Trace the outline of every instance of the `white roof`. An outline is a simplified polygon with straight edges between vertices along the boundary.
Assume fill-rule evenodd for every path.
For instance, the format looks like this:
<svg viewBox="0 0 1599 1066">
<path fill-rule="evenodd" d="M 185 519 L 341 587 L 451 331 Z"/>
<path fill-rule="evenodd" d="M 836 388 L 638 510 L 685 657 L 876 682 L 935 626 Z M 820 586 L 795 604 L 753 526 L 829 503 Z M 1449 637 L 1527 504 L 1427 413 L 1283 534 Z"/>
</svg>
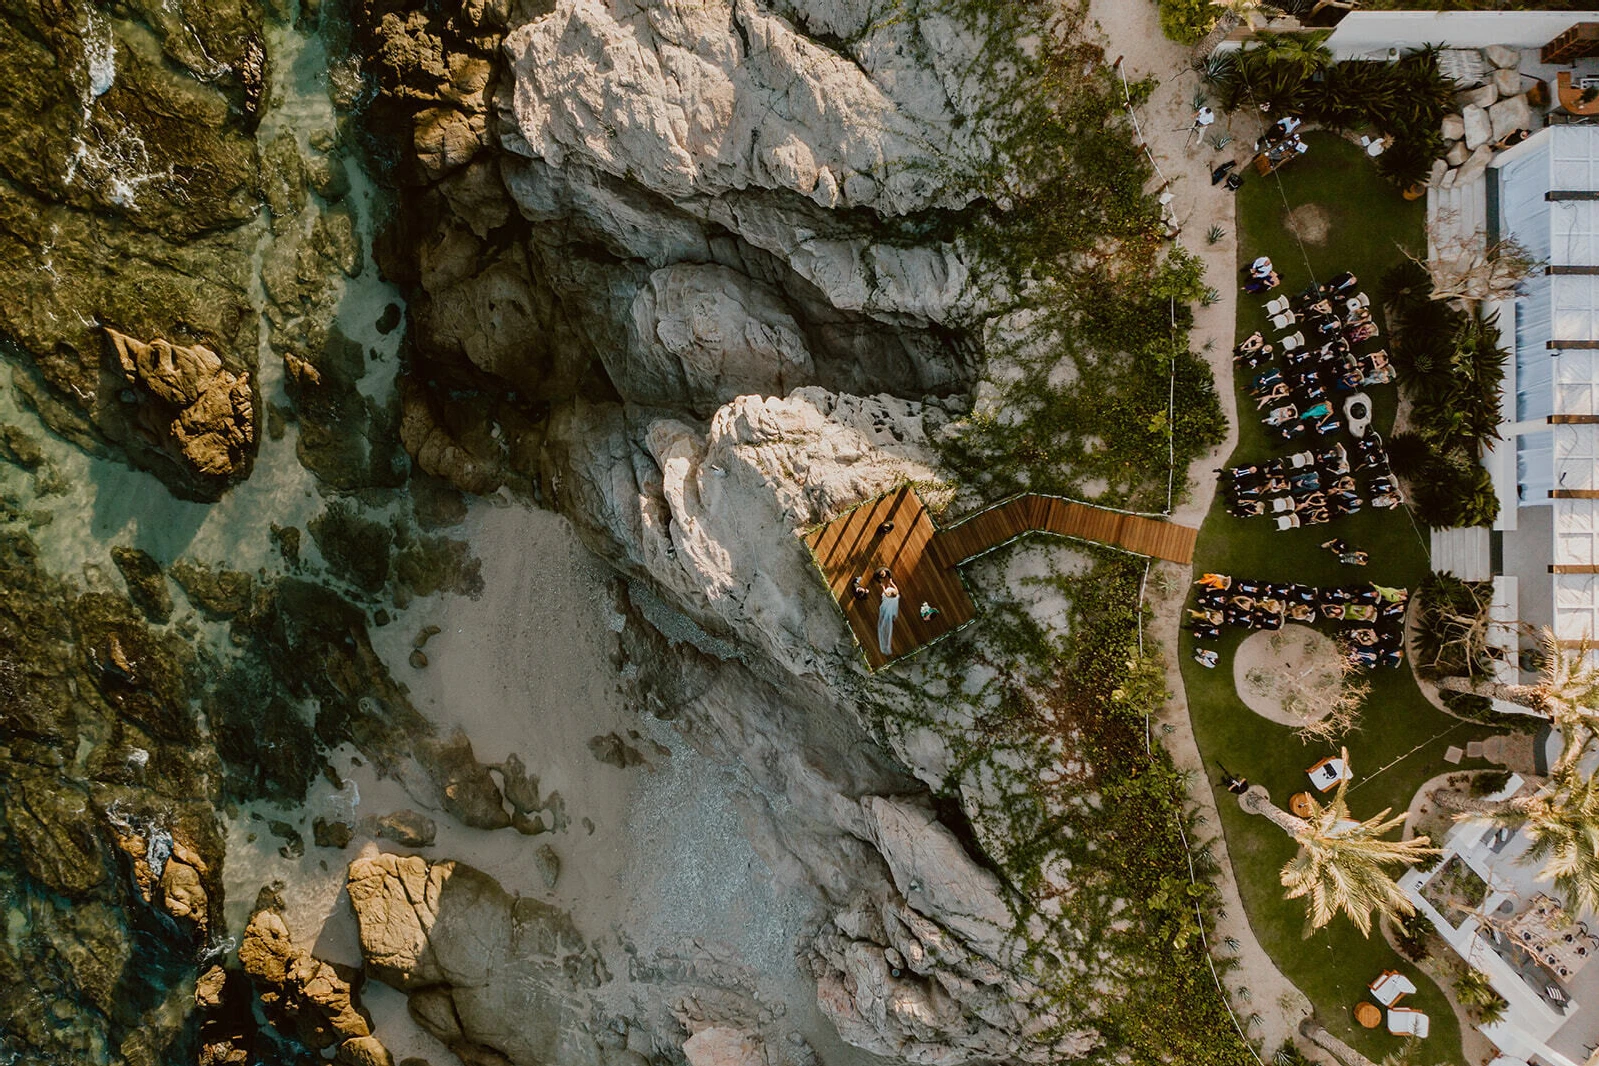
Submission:
<svg viewBox="0 0 1599 1066">
<path fill-rule="evenodd" d="M 1599 500 L 1551 498 L 1550 491 L 1599 491 L 1599 424 L 1546 424 L 1549 415 L 1599 415 L 1599 350 L 1549 349 L 1552 340 L 1594 341 L 1599 349 L 1599 275 L 1546 274 L 1540 270 L 1527 280 L 1513 314 L 1501 314 L 1504 339 L 1515 344 L 1516 417 L 1523 423 L 1518 452 L 1523 507 L 1552 506 L 1554 532 L 1549 561 L 1556 566 L 1599 567 Z M 1599 192 L 1599 127 L 1557 126 L 1546 129 L 1497 161 L 1502 227 L 1552 266 L 1599 267 L 1599 200 L 1547 199 L 1548 192 Z M 1575 640 L 1599 634 L 1599 574 L 1552 574 L 1553 627 L 1559 640 Z"/>
<path fill-rule="evenodd" d="M 1326 43 L 1337 59 L 1385 57 L 1389 47 L 1418 48 L 1427 43 L 1457 48 L 1478 48 L 1495 44 L 1527 49 L 1537 49 L 1578 22 L 1599 18 L 1599 12 L 1568 11 L 1564 12 L 1518 11 L 1514 12 L 1354 11 L 1344 17 Z"/>
</svg>

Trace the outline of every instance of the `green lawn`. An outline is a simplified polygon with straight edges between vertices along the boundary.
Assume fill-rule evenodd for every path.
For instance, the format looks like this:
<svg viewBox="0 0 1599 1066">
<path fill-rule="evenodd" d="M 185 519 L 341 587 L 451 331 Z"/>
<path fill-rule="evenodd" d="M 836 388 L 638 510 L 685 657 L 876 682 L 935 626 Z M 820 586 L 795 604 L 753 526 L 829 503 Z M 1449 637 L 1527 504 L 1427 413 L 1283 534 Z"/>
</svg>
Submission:
<svg viewBox="0 0 1599 1066">
<path fill-rule="evenodd" d="M 1376 1061 L 1402 1046 L 1399 1038 L 1355 1026 L 1350 1011 L 1366 995 L 1365 986 L 1386 968 L 1409 974 L 1421 989 L 1410 1004 L 1432 1015 L 1432 1034 L 1423 1044 L 1423 1062 L 1461 1062 L 1460 1032 L 1442 993 L 1375 933 L 1368 941 L 1344 917 L 1308 940 L 1302 938 L 1305 907 L 1283 898 L 1277 870 L 1294 854 L 1291 839 L 1264 819 L 1242 813 L 1235 798 L 1217 788 L 1227 846 L 1253 930 L 1282 971 L 1309 996 L 1325 1026 Z M 1320 204 L 1331 222 L 1325 243 L 1305 247 L 1319 280 L 1352 269 L 1375 302 L 1378 278 L 1400 257 L 1395 241 L 1416 249 L 1423 245 L 1424 200 L 1407 203 L 1380 177 L 1358 148 L 1330 135 L 1312 134 L 1309 155 L 1278 172 L 1282 182 L 1250 172 L 1239 194 L 1239 265 L 1269 254 L 1284 281 L 1279 293 L 1296 293 L 1311 280 L 1305 257 L 1284 224 L 1285 205 Z M 1233 519 L 1218 499 L 1203 525 L 1196 549 L 1195 572 L 1214 571 L 1249 577 L 1327 585 L 1371 581 L 1414 589 L 1429 568 L 1426 535 L 1405 512 L 1366 510 L 1322 526 L 1277 533 L 1266 518 Z M 1441 757 L 1445 749 L 1490 732 L 1446 715 L 1424 700 L 1407 668 L 1375 671 L 1361 726 L 1347 741 L 1356 777 L 1348 795 L 1355 817 L 1368 818 L 1384 808 L 1404 809 L 1421 783 L 1448 768 Z M 1214 779 L 1216 761 L 1266 787 L 1280 805 L 1309 786 L 1303 770 L 1333 749 L 1296 740 L 1290 730 L 1257 716 L 1238 700 L 1231 682 L 1231 655 L 1245 634 L 1232 630 L 1217 646 L 1224 658 L 1220 669 L 1206 671 L 1191 660 L 1192 643 L 1183 637 L 1184 675 L 1195 732 Z M 1255 401 L 1239 388 L 1240 443 L 1231 463 L 1257 461 L 1303 448 L 1268 439 L 1255 415 Z M 1260 329 L 1275 339 L 1262 308 L 1266 298 L 1240 294 L 1238 338 Z M 1317 545 L 1336 535 L 1371 553 L 1368 568 L 1344 567 Z M 1386 434 L 1395 414 L 1396 389 L 1384 385 L 1372 390 L 1376 427 Z"/>
</svg>

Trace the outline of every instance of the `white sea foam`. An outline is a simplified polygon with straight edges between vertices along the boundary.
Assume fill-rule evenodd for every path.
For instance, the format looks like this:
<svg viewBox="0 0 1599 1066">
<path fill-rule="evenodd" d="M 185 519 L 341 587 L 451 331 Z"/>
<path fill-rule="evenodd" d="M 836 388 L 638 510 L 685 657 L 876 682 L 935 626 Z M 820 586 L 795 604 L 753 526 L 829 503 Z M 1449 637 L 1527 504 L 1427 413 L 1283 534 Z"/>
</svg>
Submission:
<svg viewBox="0 0 1599 1066">
<path fill-rule="evenodd" d="M 115 58 L 116 43 L 108 24 L 99 19 L 91 17 L 85 26 L 82 37 L 88 74 L 88 90 L 92 99 L 96 99 L 108 92 L 114 83 L 116 71 Z"/>
</svg>

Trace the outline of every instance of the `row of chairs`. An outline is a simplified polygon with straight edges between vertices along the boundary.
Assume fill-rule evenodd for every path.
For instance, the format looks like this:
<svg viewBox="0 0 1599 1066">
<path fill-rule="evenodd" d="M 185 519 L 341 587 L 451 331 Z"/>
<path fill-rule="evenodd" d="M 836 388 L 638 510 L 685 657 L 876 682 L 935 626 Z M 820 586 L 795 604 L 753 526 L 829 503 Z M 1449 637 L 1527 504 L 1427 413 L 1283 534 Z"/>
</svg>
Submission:
<svg viewBox="0 0 1599 1066">
<path fill-rule="evenodd" d="M 1289 297 L 1279 297 L 1267 303 L 1265 308 L 1275 329 L 1282 330 L 1294 325 L 1305 316 L 1292 311 Z M 1362 292 L 1346 300 L 1346 314 L 1352 315 L 1369 308 L 1369 298 Z"/>
</svg>

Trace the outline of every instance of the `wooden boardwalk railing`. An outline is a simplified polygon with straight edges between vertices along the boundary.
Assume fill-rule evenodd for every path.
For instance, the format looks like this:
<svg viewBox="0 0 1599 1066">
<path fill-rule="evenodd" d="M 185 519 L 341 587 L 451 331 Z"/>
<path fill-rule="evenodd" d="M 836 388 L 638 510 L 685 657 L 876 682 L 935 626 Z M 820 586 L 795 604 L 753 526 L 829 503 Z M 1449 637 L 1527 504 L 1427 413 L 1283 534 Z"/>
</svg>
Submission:
<svg viewBox="0 0 1599 1066">
<path fill-rule="evenodd" d="M 954 567 L 1028 533 L 1040 532 L 1105 544 L 1145 556 L 1186 564 L 1191 563 L 1198 529 L 1164 521 L 1045 495 L 1021 494 L 990 507 L 935 533 L 930 549 L 941 566 Z"/>
</svg>

